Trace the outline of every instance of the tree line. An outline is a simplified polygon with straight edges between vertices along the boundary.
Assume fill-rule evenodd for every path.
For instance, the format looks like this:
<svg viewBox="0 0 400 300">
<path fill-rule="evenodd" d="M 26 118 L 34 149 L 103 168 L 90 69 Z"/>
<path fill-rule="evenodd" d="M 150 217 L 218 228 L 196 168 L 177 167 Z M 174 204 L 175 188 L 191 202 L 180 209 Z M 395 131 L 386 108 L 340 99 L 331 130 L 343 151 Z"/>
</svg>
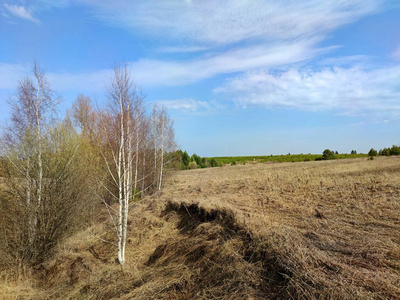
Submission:
<svg viewBox="0 0 400 300">
<path fill-rule="evenodd" d="M 182 170 L 202 168 L 215 167 L 220 166 L 220 164 L 215 160 L 217 159 L 213 158 L 202 157 L 194 153 L 191 157 L 187 152 L 187 151 L 178 150 L 172 153 L 171 152 L 171 157 L 173 157 L 171 167 Z"/>
<path fill-rule="evenodd" d="M 116 249 L 117 260 L 123 266 L 125 262 L 125 247 L 127 239 L 129 209 L 133 202 L 148 194 L 161 189 L 164 181 L 167 166 L 171 164 L 172 154 L 176 148 L 173 124 L 165 109 L 156 105 L 149 109 L 144 96 L 131 77 L 131 71 L 125 63 L 114 65 L 112 76 L 108 84 L 104 104 L 95 106 L 88 96 L 79 95 L 64 118 L 59 118 L 57 107 L 61 100 L 60 96 L 52 90 L 44 71 L 35 61 L 31 75 L 19 81 L 15 94 L 10 97 L 11 117 L 1 139 L 1 170 L 4 183 L 0 188 L 1 205 L 0 203 L 1 227 L 0 238 L 3 242 L 0 246 L 3 267 L 15 264 L 33 266 L 42 263 L 59 241 L 79 228 L 88 220 L 96 207 L 100 204 L 106 207 L 115 234 L 113 244 Z"/>
<path fill-rule="evenodd" d="M 390 148 L 384 148 L 379 150 L 379 152 L 373 149 L 370 150 L 369 154 L 370 156 L 374 156 L 378 155 L 385 156 L 400 155 L 400 147 L 395 145 L 394 145 Z"/>
<path fill-rule="evenodd" d="M 337 151 L 333 151 L 329 149 L 325 149 L 322 154 L 296 154 L 276 155 L 254 156 L 235 156 L 213 157 L 202 157 L 196 154 L 189 156 L 188 151 L 178 150 L 170 154 L 174 157 L 171 167 L 175 169 L 185 170 L 190 169 L 215 167 L 219 166 L 251 163 L 258 162 L 289 162 L 312 161 L 353 158 L 381 155 L 387 156 L 392 155 L 400 155 L 400 147 L 394 145 L 390 148 L 385 148 L 377 151 L 372 148 L 367 154 L 363 153 L 359 153 L 355 150 L 353 150 L 349 153 L 340 153 Z"/>
<path fill-rule="evenodd" d="M 385 156 L 400 155 L 400 147 L 396 145 L 394 145 L 390 148 L 385 148 L 381 149 L 378 151 L 373 148 L 369 149 L 368 155 L 369 157 L 380 156 Z M 319 160 L 323 160 L 336 159 L 337 151 L 336 152 L 336 153 L 328 149 L 325 149 L 323 153 L 321 158 L 317 159 Z M 357 151 L 352 149 L 351 154 L 357 155 Z"/>
</svg>

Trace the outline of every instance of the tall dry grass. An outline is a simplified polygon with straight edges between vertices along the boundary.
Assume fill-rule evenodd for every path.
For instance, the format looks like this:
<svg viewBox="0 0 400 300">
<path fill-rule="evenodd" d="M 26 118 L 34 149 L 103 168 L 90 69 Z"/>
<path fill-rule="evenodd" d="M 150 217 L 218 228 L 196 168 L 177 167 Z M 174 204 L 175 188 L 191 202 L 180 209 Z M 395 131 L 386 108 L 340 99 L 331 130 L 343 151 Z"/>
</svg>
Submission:
<svg viewBox="0 0 400 300">
<path fill-rule="evenodd" d="M 260 164 L 183 172 L 176 174 L 169 187 L 163 195 L 163 199 L 179 203 L 183 202 L 188 204 L 197 203 L 208 210 L 214 209 L 231 211 L 240 225 L 245 228 L 258 243 L 255 250 L 260 255 L 273 255 L 286 281 L 280 296 L 299 298 L 365 298 L 391 299 L 400 298 L 400 158 L 394 157 L 388 158 L 384 157 L 373 160 L 359 159 L 339 161 L 293 163 L 281 164 Z"/>
<path fill-rule="evenodd" d="M 181 171 L 172 176 L 163 192 L 133 204 L 127 249 L 127 267 L 123 270 L 115 263 L 113 234 L 105 213 L 98 215 L 95 225 L 66 240 L 57 247 L 57 254 L 32 275 L 31 285 L 26 285 L 22 299 L 232 299 L 400 299 L 400 159 L 395 157 L 380 157 L 371 161 L 363 159 L 317 162 L 241 165 L 218 168 Z M 0 289 L 0 293 L 6 291 L 4 284 Z M 13 289 L 9 287 L 8 292 L 11 298 Z M 23 283 L 12 287 L 24 287 Z"/>
</svg>

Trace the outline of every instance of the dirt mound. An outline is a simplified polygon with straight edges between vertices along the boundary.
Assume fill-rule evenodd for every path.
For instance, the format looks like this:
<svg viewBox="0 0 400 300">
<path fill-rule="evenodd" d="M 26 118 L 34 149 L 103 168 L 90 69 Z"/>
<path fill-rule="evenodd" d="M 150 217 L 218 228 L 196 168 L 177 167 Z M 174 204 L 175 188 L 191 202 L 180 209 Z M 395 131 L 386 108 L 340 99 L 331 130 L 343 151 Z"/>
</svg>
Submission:
<svg viewBox="0 0 400 300">
<path fill-rule="evenodd" d="M 168 202 L 161 211 L 153 208 L 160 206 L 150 202 L 137 208 L 134 214 L 141 217 L 132 228 L 133 236 L 127 250 L 131 257 L 137 251 L 135 266 L 131 265 L 122 271 L 112 260 L 112 248 L 104 252 L 100 241 L 93 241 L 84 248 L 70 247 L 70 251 L 64 251 L 46 265 L 43 277 L 46 281 L 46 286 L 54 298 L 77 297 L 89 297 L 97 299 L 211 299 L 251 299 L 282 298 L 287 280 L 285 270 L 280 268 L 274 259 L 266 258 L 266 253 L 255 241 L 249 232 L 237 224 L 233 213 L 226 210 L 207 210 L 196 204 L 187 205 Z M 154 232 L 155 228 L 161 229 L 158 233 Z M 150 224 L 156 225 L 152 230 Z M 107 239 L 107 234 L 101 238 Z"/>
<path fill-rule="evenodd" d="M 186 270 L 186 277 L 165 287 L 165 297 L 173 295 L 178 299 L 191 299 L 195 298 L 202 299 L 261 299 L 278 297 L 285 283 L 284 270 L 280 269 L 272 260 L 262 260 L 266 257 L 255 252 L 257 248 L 251 234 L 236 223 L 233 213 L 226 210 L 207 210 L 196 204 L 187 205 L 183 203 L 179 204 L 169 202 L 163 214 L 166 219 L 175 212 L 179 217 L 178 227 L 179 231 L 179 238 L 167 241 L 156 248 L 147 262 L 148 266 L 160 271 L 159 276 L 164 277 L 176 270 L 176 266 L 181 266 L 182 270 Z"/>
</svg>

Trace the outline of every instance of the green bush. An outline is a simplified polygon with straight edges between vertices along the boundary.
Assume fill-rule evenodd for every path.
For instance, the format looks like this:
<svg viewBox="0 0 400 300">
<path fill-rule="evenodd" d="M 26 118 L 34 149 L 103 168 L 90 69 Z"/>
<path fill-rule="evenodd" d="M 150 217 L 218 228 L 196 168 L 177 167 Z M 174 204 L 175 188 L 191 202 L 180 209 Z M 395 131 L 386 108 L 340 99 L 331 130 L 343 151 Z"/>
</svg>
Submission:
<svg viewBox="0 0 400 300">
<path fill-rule="evenodd" d="M 195 161 L 191 161 L 190 163 L 189 161 L 188 168 L 189 169 L 197 169 L 197 167 L 198 167 L 196 162 Z"/>
<path fill-rule="evenodd" d="M 378 152 L 374 149 L 372 147 L 368 153 L 368 156 L 373 157 L 373 156 L 377 156 L 378 154 Z"/>
<path fill-rule="evenodd" d="M 187 168 L 190 161 L 190 158 L 187 152 L 185 150 L 182 154 L 182 168 L 185 169 Z"/>
<path fill-rule="evenodd" d="M 210 161 L 211 168 L 212 167 L 217 167 L 218 165 L 218 163 L 215 158 L 212 158 Z"/>
<path fill-rule="evenodd" d="M 323 156 L 322 156 L 324 160 L 326 160 L 335 159 L 335 155 L 334 154 L 331 150 L 327 149 L 326 148 L 323 152 Z"/>
<path fill-rule="evenodd" d="M 390 156 L 391 154 L 391 149 L 387 148 L 383 148 L 385 149 L 379 151 L 380 153 L 380 155 L 386 156 Z"/>
<path fill-rule="evenodd" d="M 395 145 L 394 144 L 390 150 L 390 155 L 400 155 L 400 147 L 399 147 Z"/>
</svg>

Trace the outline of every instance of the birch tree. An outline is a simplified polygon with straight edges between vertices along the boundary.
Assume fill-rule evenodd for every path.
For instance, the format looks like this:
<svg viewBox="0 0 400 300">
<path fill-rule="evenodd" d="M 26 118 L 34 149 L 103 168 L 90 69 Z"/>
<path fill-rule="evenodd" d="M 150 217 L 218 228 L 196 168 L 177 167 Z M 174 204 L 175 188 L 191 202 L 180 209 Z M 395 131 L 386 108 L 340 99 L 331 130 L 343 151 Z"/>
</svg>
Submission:
<svg viewBox="0 0 400 300">
<path fill-rule="evenodd" d="M 154 106 L 152 116 L 145 117 L 144 98 L 141 92 L 137 90 L 136 86 L 130 76 L 130 71 L 127 64 L 114 66 L 113 76 L 109 85 L 107 94 L 108 102 L 106 113 L 97 113 L 102 119 L 103 132 L 102 137 L 104 145 L 102 154 L 112 185 L 104 184 L 104 189 L 118 202 L 118 208 L 114 211 L 112 206 L 107 201 L 103 201 L 109 210 L 109 214 L 115 227 L 117 239 L 117 253 L 118 261 L 123 267 L 125 263 L 125 247 L 127 238 L 128 226 L 129 204 L 137 197 L 139 187 L 142 193 L 151 187 L 155 190 L 161 189 L 164 176 L 164 169 L 166 162 L 166 153 L 175 147 L 172 123 L 163 107 L 160 112 L 158 107 Z M 153 150 L 153 164 L 148 158 L 148 154 Z"/>
<path fill-rule="evenodd" d="M 153 127 L 153 137 L 154 157 L 154 170 L 155 186 L 158 187 L 158 171 L 157 160 L 159 143 L 158 142 L 159 137 L 158 134 L 158 108 L 157 104 L 154 104 L 153 109 L 153 113 L 152 117 L 153 121 L 152 123 Z"/>
<path fill-rule="evenodd" d="M 133 195 L 134 182 L 138 178 L 134 178 L 133 171 L 133 159 L 138 155 L 134 153 L 134 134 L 135 124 L 133 119 L 134 101 L 136 98 L 136 88 L 134 83 L 130 76 L 130 71 L 125 63 L 123 66 L 116 65 L 113 70 L 113 75 L 108 90 L 108 118 L 103 120 L 105 134 L 111 155 L 109 156 L 103 153 L 104 160 L 106 164 L 111 178 L 116 187 L 116 192 L 113 196 L 118 202 L 116 231 L 117 235 L 117 253 L 118 261 L 123 267 L 125 263 L 125 250 L 127 235 L 128 225 L 129 203 L 132 199 Z M 138 148 L 138 137 L 136 137 L 136 148 Z M 109 193 L 114 193 L 110 189 Z"/>
<path fill-rule="evenodd" d="M 123 267 L 126 260 L 125 250 L 128 233 L 128 219 L 130 202 L 138 199 L 137 195 L 161 189 L 165 176 L 165 166 L 169 163 L 168 156 L 174 145 L 172 123 L 164 108 L 160 109 L 155 105 L 152 113 L 146 112 L 143 93 L 137 90 L 126 64 L 115 66 L 113 76 L 108 87 L 107 97 L 108 103 L 104 109 L 95 111 L 88 97 L 80 95 L 72 108 L 72 118 L 81 130 L 76 131 L 68 117 L 63 123 L 55 120 L 55 108 L 60 99 L 47 82 L 45 72 L 34 62 L 31 76 L 20 81 L 15 96 L 11 98 L 11 123 L 0 142 L 0 149 L 5 161 L 2 165 L 7 187 L 7 197 L 0 202 L 0 212 L 2 218 L 7 219 L 6 225 L 0 233 L 0 240 L 6 241 L 3 245 L 17 258 L 30 264 L 40 263 L 55 244 L 84 218 L 80 218 L 89 208 L 82 205 L 95 202 L 86 200 L 94 196 L 100 197 L 107 208 L 116 232 L 116 244 L 118 261 Z"/>
<path fill-rule="evenodd" d="M 89 132 L 93 130 L 93 124 L 95 120 L 95 115 L 93 107 L 92 107 L 90 98 L 81 94 L 77 97 L 76 101 L 72 104 L 72 115 L 75 125 L 79 127 L 84 138 L 89 135 Z"/>
<path fill-rule="evenodd" d="M 155 163 L 156 167 L 155 169 L 157 180 L 156 178 L 156 183 L 157 190 L 161 190 L 164 177 L 164 173 L 165 165 L 169 163 L 171 158 L 170 155 L 172 151 L 176 150 L 176 145 L 174 136 L 173 123 L 166 111 L 165 107 L 162 107 L 158 113 L 159 108 L 155 105 L 153 110 L 154 126 L 154 130 L 155 152 Z M 157 156 L 159 156 L 158 160 L 159 162 L 159 166 L 157 169 Z M 158 131 L 159 137 L 157 134 Z"/>
<path fill-rule="evenodd" d="M 135 133 L 135 169 L 134 188 L 135 194 L 137 193 L 137 189 L 139 180 L 138 175 L 139 177 L 139 162 L 140 140 L 141 136 L 142 138 L 141 132 L 143 132 L 144 126 L 144 110 L 143 105 L 144 97 L 141 91 L 137 93 L 135 101 L 135 129 L 134 127 Z M 141 180 L 144 182 L 144 176 Z"/>
<path fill-rule="evenodd" d="M 149 190 L 153 185 L 153 181 L 154 167 L 152 163 L 154 156 L 153 150 L 152 152 L 152 147 L 151 126 L 152 122 L 151 118 L 144 115 L 141 121 L 140 139 L 140 143 L 141 149 L 139 150 L 141 154 L 140 168 L 141 180 L 141 194 L 142 196 L 149 191 Z"/>
<path fill-rule="evenodd" d="M 163 174 L 164 164 L 164 153 L 165 133 L 165 129 L 166 115 L 165 108 L 163 107 L 160 114 L 160 129 L 161 141 L 160 146 L 161 150 L 160 163 L 160 168 L 158 184 L 158 189 L 160 192 L 162 185 Z"/>
<path fill-rule="evenodd" d="M 10 99 L 11 109 L 11 124 L 6 130 L 1 142 L 2 154 L 6 157 L 5 170 L 5 179 L 8 197 L 1 202 L 2 207 L 1 211 L 6 213 L 3 217 L 7 222 L 2 234 L 7 247 L 15 258 L 32 265 L 42 262 L 51 249 L 77 222 L 70 222 L 78 210 L 75 210 L 77 203 L 76 199 L 80 199 L 85 188 L 84 181 L 78 169 L 81 165 L 76 161 L 79 144 L 70 126 L 55 121 L 55 108 L 59 100 L 57 94 L 52 91 L 46 79 L 45 72 L 34 62 L 32 77 L 28 77 L 19 82 L 16 95 Z"/>
<path fill-rule="evenodd" d="M 43 70 L 35 61 L 32 70 L 33 77 L 27 77 L 18 83 L 17 94 L 10 99 L 11 113 L 11 123 L 5 133 L 3 141 L 3 148 L 12 166 L 19 176 L 23 177 L 25 182 L 23 188 L 25 191 L 25 200 L 28 211 L 28 239 L 31 246 L 34 242 L 38 211 L 41 205 L 43 192 L 43 142 L 48 132 L 48 126 L 52 120 L 56 106 L 59 102 L 59 98 L 55 92 L 51 90 Z M 12 157 L 12 153 L 18 153 L 17 157 Z"/>
</svg>

